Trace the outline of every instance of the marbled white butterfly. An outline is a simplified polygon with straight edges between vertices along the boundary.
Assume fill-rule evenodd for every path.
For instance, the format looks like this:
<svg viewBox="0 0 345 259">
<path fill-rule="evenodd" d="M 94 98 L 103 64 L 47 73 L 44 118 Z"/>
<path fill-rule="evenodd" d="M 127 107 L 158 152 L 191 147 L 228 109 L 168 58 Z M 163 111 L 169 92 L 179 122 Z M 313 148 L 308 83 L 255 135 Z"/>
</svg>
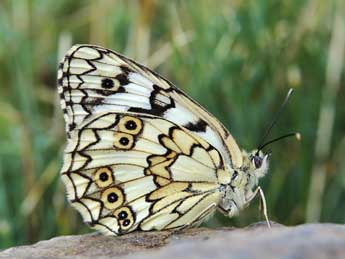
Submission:
<svg viewBox="0 0 345 259">
<path fill-rule="evenodd" d="M 268 172 L 268 155 L 257 149 L 249 153 L 241 151 L 233 137 L 219 121 L 196 102 L 170 82 L 146 67 L 132 60 L 105 48 L 89 45 L 76 45 L 69 50 L 59 66 L 58 75 L 58 90 L 66 124 L 67 139 L 61 176 L 66 187 L 69 201 L 81 214 L 85 222 L 106 234 L 119 235 L 138 230 L 146 231 L 168 229 L 180 229 L 197 224 L 216 209 L 230 217 L 246 206 L 259 193 L 264 206 L 264 214 L 268 224 L 265 200 L 263 193 L 258 185 L 258 180 Z"/>
</svg>

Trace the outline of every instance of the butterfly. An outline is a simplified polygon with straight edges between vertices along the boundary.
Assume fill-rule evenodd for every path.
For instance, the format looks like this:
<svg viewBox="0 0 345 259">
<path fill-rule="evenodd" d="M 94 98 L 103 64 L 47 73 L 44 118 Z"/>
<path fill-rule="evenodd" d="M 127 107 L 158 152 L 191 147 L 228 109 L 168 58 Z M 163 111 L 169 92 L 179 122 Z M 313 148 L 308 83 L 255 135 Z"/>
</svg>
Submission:
<svg viewBox="0 0 345 259">
<path fill-rule="evenodd" d="M 135 231 L 168 230 L 177 230 L 196 225 L 217 210 L 230 217 L 235 215 L 249 204 L 253 198 L 260 194 L 263 205 L 264 216 L 268 224 L 265 198 L 257 180 L 266 174 L 269 166 L 269 155 L 257 149 L 251 152 L 241 151 L 235 140 L 223 124 L 185 93 L 170 82 L 148 68 L 111 50 L 102 47 L 90 45 L 75 45 L 66 54 L 58 68 L 58 91 L 66 125 L 67 143 L 64 152 L 64 159 L 61 175 L 71 205 L 77 209 L 87 224 L 105 234 L 120 235 Z"/>
</svg>

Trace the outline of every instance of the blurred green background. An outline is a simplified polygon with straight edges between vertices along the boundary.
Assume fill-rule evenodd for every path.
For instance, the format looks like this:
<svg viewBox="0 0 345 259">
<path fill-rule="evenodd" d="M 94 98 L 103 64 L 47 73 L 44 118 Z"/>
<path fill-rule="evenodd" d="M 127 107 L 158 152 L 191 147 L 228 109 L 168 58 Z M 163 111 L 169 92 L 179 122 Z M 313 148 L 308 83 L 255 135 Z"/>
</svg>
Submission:
<svg viewBox="0 0 345 259">
<path fill-rule="evenodd" d="M 118 1 L 22 0 L 14 1 L 0 0 L 0 248 L 29 243 L 59 235 L 84 233 L 91 230 L 84 226 L 80 217 L 66 202 L 64 189 L 59 178 L 59 171 L 62 164 L 62 152 L 65 141 L 64 124 L 57 97 L 56 84 L 57 62 L 71 45 L 77 43 L 90 43 L 108 47 L 146 64 L 175 83 L 206 107 L 225 124 L 244 149 L 254 149 L 290 87 L 296 89 L 277 126 L 272 131 L 270 138 L 292 131 L 299 131 L 302 135 L 301 143 L 291 139 L 275 143 L 270 147 L 273 152 L 269 173 L 261 182 L 266 195 L 270 219 L 289 226 L 309 222 L 345 222 L 345 75 L 344 71 L 345 41 L 345 1 L 301 0 L 163 1 Z M 238 217 L 229 220 L 218 214 L 205 225 L 213 227 L 227 225 L 242 227 L 260 220 L 257 200 Z"/>
</svg>

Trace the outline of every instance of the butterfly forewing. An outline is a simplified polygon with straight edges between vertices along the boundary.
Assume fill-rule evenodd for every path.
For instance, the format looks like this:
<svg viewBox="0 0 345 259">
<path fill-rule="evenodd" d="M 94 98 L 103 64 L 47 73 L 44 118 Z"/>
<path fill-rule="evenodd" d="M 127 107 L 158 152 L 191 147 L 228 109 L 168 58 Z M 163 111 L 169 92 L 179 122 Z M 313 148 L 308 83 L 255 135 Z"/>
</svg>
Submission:
<svg viewBox="0 0 345 259">
<path fill-rule="evenodd" d="M 110 111 L 117 112 L 129 112 L 160 117 L 183 127 L 201 137 L 220 151 L 228 165 L 240 167 L 242 163 L 242 156 L 237 144 L 231 135 L 218 120 L 174 85 L 151 70 L 137 63 L 110 50 L 100 47 L 89 45 L 75 45 L 67 54 L 59 67 L 58 76 L 59 93 L 65 116 L 67 136 L 71 137 L 71 132 L 92 115 Z"/>
</svg>

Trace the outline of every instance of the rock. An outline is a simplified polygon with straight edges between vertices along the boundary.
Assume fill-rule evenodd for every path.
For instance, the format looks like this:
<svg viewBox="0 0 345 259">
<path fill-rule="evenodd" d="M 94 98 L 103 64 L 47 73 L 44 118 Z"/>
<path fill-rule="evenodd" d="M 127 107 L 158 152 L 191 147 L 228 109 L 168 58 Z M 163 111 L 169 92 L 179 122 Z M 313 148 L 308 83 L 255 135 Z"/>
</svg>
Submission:
<svg viewBox="0 0 345 259">
<path fill-rule="evenodd" d="M 173 258 L 249 258 L 311 258 L 315 259 L 322 258 L 345 258 L 345 226 L 333 224 L 309 224 L 292 227 L 286 227 L 275 223 L 271 229 L 262 224 L 256 224 L 243 229 L 227 228 L 212 229 L 202 228 L 195 228 L 177 232 L 162 231 L 158 232 L 139 232 L 117 237 L 103 236 L 99 234 L 91 234 L 72 236 L 63 236 L 40 242 L 33 245 L 10 248 L 0 253 L 0 258 L 42 258 L 46 259 L 57 258 L 65 259 L 122 258 L 147 258 L 151 259 L 160 258 L 168 259 Z"/>
</svg>

